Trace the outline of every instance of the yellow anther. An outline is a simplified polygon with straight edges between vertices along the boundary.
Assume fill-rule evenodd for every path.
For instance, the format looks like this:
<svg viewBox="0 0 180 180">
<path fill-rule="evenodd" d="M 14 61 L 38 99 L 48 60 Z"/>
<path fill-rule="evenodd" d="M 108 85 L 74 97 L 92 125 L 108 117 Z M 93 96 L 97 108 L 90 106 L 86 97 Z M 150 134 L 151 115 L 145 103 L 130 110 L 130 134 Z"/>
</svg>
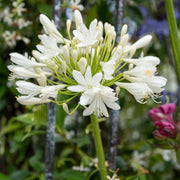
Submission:
<svg viewBox="0 0 180 180">
<path fill-rule="evenodd" d="M 147 77 L 148 75 L 150 79 L 152 76 L 152 74 L 150 70 L 147 70 L 146 73 Z"/>
</svg>

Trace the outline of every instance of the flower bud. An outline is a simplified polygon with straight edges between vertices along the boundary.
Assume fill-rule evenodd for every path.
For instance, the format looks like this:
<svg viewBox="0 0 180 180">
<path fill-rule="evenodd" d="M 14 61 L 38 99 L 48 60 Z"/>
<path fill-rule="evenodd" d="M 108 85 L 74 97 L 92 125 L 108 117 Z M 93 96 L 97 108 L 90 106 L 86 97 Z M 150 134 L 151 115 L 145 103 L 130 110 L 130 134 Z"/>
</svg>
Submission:
<svg viewBox="0 0 180 180">
<path fill-rule="evenodd" d="M 134 43 L 135 44 L 131 45 L 137 49 L 147 46 L 150 42 L 152 38 L 152 36 L 151 35 L 147 35 L 143 37 Z"/>
<path fill-rule="evenodd" d="M 35 50 L 33 50 L 32 53 L 33 56 L 39 61 L 44 63 L 45 62 L 44 59 L 40 58 L 43 56 L 39 51 Z"/>
<path fill-rule="evenodd" d="M 74 13 L 74 17 L 77 31 L 79 29 L 80 25 L 81 23 L 82 25 L 83 21 L 81 14 L 78 10 L 75 10 Z"/>
<path fill-rule="evenodd" d="M 127 32 L 127 28 L 128 28 L 126 24 L 125 23 L 122 27 L 121 32 L 121 37 L 123 37 Z"/>
<path fill-rule="evenodd" d="M 67 45 L 66 45 L 64 46 L 63 47 L 63 55 L 65 59 L 68 64 L 70 63 L 69 56 L 69 50 Z"/>
<path fill-rule="evenodd" d="M 155 138 L 159 140 L 163 140 L 167 138 L 167 137 L 162 135 L 158 130 L 157 130 L 153 131 L 153 133 L 154 138 Z"/>
<path fill-rule="evenodd" d="M 69 114 L 69 109 L 67 104 L 65 103 L 63 103 L 63 108 L 66 113 Z"/>
<path fill-rule="evenodd" d="M 71 20 L 69 18 L 66 22 L 67 31 L 70 32 L 71 22 Z"/>
<path fill-rule="evenodd" d="M 84 74 L 84 73 L 86 69 L 87 62 L 86 58 L 83 57 L 79 60 L 78 65 L 82 74 Z"/>
<path fill-rule="evenodd" d="M 62 70 L 64 73 L 65 74 L 66 74 L 66 70 L 67 66 L 65 61 L 62 61 Z"/>
<path fill-rule="evenodd" d="M 158 126 L 158 130 L 160 133 L 162 135 L 167 137 L 174 138 L 176 137 L 176 128 L 172 123 L 165 121 L 157 121 L 154 123 L 156 127 L 157 126 Z"/>
<path fill-rule="evenodd" d="M 122 47 L 126 45 L 129 39 L 129 35 L 127 34 L 126 34 L 120 39 L 120 43 Z"/>
<path fill-rule="evenodd" d="M 78 56 L 77 50 L 74 49 L 72 53 L 72 58 L 74 63 L 76 64 Z"/>
<path fill-rule="evenodd" d="M 116 88 L 116 95 L 118 98 L 120 91 L 120 87 L 118 85 Z"/>
<path fill-rule="evenodd" d="M 132 70 L 134 66 L 133 64 L 129 64 L 129 68 L 127 69 Z"/>
</svg>

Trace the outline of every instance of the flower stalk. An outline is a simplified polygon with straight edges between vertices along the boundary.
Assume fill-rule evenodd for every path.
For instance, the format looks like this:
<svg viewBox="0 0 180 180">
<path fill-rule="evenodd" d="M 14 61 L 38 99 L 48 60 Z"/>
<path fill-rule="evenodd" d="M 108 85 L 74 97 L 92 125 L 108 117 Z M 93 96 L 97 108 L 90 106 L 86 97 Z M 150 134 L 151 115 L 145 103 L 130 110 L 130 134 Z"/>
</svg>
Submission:
<svg viewBox="0 0 180 180">
<path fill-rule="evenodd" d="M 175 58 L 175 62 L 176 66 L 177 74 L 178 83 L 180 84 L 180 52 L 179 54 L 180 50 L 180 41 L 179 41 L 177 25 L 175 17 L 174 10 L 173 1 L 171 0 L 165 0 L 165 4 L 167 17 L 170 31 L 170 35 L 173 49 L 174 56 Z"/>
<path fill-rule="evenodd" d="M 94 138 L 96 151 L 98 159 L 99 164 L 99 168 L 101 176 L 101 178 L 102 180 L 106 180 L 107 178 L 107 172 L 105 164 L 105 160 L 103 148 L 102 144 L 102 140 L 101 138 L 99 124 L 97 116 L 95 114 L 91 114 L 90 119 L 91 117 L 92 130 Z"/>
</svg>

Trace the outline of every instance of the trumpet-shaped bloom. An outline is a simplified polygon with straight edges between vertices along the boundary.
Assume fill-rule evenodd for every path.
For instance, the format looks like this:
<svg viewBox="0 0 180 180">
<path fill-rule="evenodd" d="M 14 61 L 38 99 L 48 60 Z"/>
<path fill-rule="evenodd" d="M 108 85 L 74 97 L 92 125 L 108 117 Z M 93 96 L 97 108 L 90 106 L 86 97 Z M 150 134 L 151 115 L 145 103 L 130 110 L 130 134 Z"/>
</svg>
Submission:
<svg viewBox="0 0 180 180">
<path fill-rule="evenodd" d="M 96 19 L 92 21 L 90 25 L 89 30 L 87 28 L 84 24 L 80 24 L 80 31 L 78 30 L 74 30 L 73 33 L 75 37 L 79 40 L 79 44 L 78 42 L 77 47 L 81 47 L 92 46 L 98 45 L 97 44 L 99 40 L 99 36 L 100 30 L 97 25 L 97 21 Z"/>
<path fill-rule="evenodd" d="M 103 115 L 107 117 L 109 116 L 106 106 L 110 108 L 115 110 L 119 110 L 120 108 L 119 103 L 118 105 L 115 101 L 119 100 L 117 99 L 119 98 L 115 97 L 115 93 L 114 93 L 112 88 L 104 86 L 100 86 L 98 87 L 94 87 L 91 89 L 86 90 L 82 95 L 80 99 L 80 104 L 84 106 L 89 105 L 83 112 L 84 117 L 85 116 L 88 116 L 93 113 L 97 114 L 99 116 Z"/>
<path fill-rule="evenodd" d="M 140 103 L 145 103 L 142 101 L 150 97 L 154 98 L 155 97 L 152 90 L 150 89 L 146 83 L 130 83 L 116 82 L 115 84 L 120 87 L 124 88 L 125 89 L 135 97 L 136 101 Z"/>
<path fill-rule="evenodd" d="M 18 53 L 12 53 L 10 54 L 11 60 L 11 61 L 17 65 L 21 66 L 22 67 L 28 68 L 37 67 L 45 67 L 48 65 L 41 63 L 39 63 L 29 59 L 26 57 Z"/>
<path fill-rule="evenodd" d="M 92 78 L 91 70 L 90 66 L 88 66 L 85 74 L 85 77 L 83 76 L 81 72 L 74 70 L 73 72 L 73 76 L 75 80 L 78 84 L 79 85 L 76 85 L 68 87 L 69 90 L 75 92 L 82 92 L 95 86 L 98 86 L 99 85 L 102 78 L 102 73 L 96 73 Z"/>
<path fill-rule="evenodd" d="M 54 38 L 50 36 L 44 35 L 39 35 L 39 39 L 41 40 L 42 44 L 43 45 L 38 45 L 36 46 L 38 50 L 42 53 L 42 55 L 41 59 L 50 59 L 51 57 L 58 56 L 61 52 L 61 51 L 58 47 L 56 42 Z"/>
<path fill-rule="evenodd" d="M 30 82 L 22 81 L 18 81 L 16 82 L 17 88 L 17 90 L 22 94 L 27 96 L 18 97 L 17 100 L 25 105 L 29 105 L 34 103 L 36 104 L 49 102 L 50 100 L 50 98 L 56 98 L 59 90 L 64 88 L 67 85 L 63 84 L 51 86 L 47 86 L 43 87 L 44 86 L 39 86 Z M 32 96 L 32 102 L 31 100 L 30 96 L 31 98 Z M 34 97 L 37 96 L 39 97 Z"/>
<path fill-rule="evenodd" d="M 158 57 L 152 56 L 145 56 L 147 57 L 142 57 L 138 59 L 134 59 L 132 58 L 130 59 L 126 58 L 122 60 L 129 63 L 131 63 L 138 66 L 139 65 L 145 64 L 144 65 L 147 63 L 154 65 L 152 66 L 156 66 L 160 63 L 160 59 Z"/>
</svg>

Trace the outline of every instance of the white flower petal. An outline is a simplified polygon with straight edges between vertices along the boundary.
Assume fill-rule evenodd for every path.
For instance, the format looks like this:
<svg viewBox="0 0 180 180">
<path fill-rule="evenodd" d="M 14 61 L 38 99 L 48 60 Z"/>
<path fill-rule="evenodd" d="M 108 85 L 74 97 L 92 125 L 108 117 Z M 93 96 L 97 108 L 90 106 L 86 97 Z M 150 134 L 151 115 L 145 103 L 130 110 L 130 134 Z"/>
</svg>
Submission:
<svg viewBox="0 0 180 180">
<path fill-rule="evenodd" d="M 77 84 L 84 85 L 86 84 L 86 81 L 82 74 L 78 71 L 74 70 L 73 71 L 73 75 L 74 79 L 79 83 Z"/>
<path fill-rule="evenodd" d="M 77 85 L 73 86 L 69 86 L 67 89 L 74 92 L 83 92 L 85 89 L 85 87 L 80 85 Z"/>
</svg>

